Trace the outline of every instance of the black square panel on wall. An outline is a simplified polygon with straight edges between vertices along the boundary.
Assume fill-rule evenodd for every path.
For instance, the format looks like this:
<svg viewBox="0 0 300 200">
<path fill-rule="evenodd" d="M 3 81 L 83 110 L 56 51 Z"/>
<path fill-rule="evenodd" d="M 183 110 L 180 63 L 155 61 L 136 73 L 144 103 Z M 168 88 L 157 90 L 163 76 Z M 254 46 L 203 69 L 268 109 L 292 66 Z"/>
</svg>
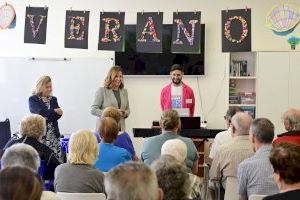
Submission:
<svg viewBox="0 0 300 200">
<path fill-rule="evenodd" d="M 239 9 L 235 10 L 223 10 L 222 13 L 222 28 L 221 26 L 222 34 L 222 52 L 242 52 L 251 51 L 251 9 Z"/>
</svg>

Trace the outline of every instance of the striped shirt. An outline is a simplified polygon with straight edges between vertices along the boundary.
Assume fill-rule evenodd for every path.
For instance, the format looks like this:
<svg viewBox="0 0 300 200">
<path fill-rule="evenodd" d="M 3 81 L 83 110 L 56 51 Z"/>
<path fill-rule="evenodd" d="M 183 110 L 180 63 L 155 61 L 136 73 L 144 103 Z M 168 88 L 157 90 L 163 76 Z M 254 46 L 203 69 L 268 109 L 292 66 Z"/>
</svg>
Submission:
<svg viewBox="0 0 300 200">
<path fill-rule="evenodd" d="M 254 156 L 245 160 L 239 165 L 238 172 L 238 191 L 240 195 L 245 196 L 249 196 L 253 194 L 266 195 L 272 195 L 280 192 L 275 182 L 273 174 L 273 169 L 271 164 L 269 160 L 269 156 L 272 149 L 272 145 L 267 145 L 260 147 L 257 151 Z"/>
<path fill-rule="evenodd" d="M 224 188 L 225 188 L 225 184 L 227 177 L 237 177 L 237 170 L 238 166 L 241 162 L 247 158 L 251 157 L 254 154 L 252 150 L 248 135 L 238 135 L 233 138 L 233 141 L 225 145 L 221 146 L 221 147 L 217 152 L 212 164 L 210 171 L 210 179 L 214 180 L 221 181 Z"/>
</svg>

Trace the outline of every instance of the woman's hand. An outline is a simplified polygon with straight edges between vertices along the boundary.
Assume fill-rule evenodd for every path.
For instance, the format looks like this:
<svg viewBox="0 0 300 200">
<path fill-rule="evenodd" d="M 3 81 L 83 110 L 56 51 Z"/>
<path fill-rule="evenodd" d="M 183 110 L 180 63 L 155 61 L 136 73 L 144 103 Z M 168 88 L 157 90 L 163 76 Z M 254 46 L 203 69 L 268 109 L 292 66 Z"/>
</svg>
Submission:
<svg viewBox="0 0 300 200">
<path fill-rule="evenodd" d="M 54 109 L 55 112 L 60 115 L 63 115 L 63 110 L 62 112 L 61 108 L 58 108 Z"/>
<path fill-rule="evenodd" d="M 127 113 L 123 110 L 122 109 L 118 109 L 118 110 L 123 118 L 126 118 L 127 117 Z"/>
</svg>

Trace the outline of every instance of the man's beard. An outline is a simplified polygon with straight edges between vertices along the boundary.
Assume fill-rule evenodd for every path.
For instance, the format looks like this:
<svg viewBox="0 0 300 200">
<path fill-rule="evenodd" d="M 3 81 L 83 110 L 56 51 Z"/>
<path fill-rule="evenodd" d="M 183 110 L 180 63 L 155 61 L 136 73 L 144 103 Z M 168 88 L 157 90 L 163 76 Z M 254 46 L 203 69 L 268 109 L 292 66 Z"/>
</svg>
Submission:
<svg viewBox="0 0 300 200">
<path fill-rule="evenodd" d="M 176 85 L 180 85 L 182 80 L 180 79 L 181 80 L 176 80 L 172 79 L 172 83 Z"/>
</svg>

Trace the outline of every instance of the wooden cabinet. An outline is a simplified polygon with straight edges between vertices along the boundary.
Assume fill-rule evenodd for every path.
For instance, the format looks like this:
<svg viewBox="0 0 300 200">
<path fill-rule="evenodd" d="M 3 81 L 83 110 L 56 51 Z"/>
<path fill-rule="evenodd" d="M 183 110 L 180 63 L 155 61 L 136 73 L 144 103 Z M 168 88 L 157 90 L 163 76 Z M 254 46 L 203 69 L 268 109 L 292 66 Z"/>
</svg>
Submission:
<svg viewBox="0 0 300 200">
<path fill-rule="evenodd" d="M 196 138 L 192 138 L 192 140 L 194 143 L 197 149 L 199 156 L 198 170 L 198 174 L 196 174 L 200 177 L 204 177 L 205 170 L 204 169 L 204 162 L 205 164 L 208 157 L 210 146 L 212 143 L 213 139 Z"/>
</svg>

